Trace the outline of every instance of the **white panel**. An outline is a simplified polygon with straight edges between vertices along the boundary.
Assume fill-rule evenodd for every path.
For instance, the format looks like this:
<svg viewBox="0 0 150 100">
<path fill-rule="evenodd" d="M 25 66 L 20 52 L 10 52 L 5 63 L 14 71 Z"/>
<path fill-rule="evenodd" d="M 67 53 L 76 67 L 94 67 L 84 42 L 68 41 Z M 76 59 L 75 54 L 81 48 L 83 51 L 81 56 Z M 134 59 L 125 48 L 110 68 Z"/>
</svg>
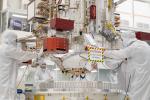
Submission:
<svg viewBox="0 0 150 100">
<path fill-rule="evenodd" d="M 130 13 L 131 15 L 132 11 L 132 0 L 128 0 L 124 2 L 118 6 L 117 5 L 116 11 L 119 12 L 123 12 Z"/>
<path fill-rule="evenodd" d="M 124 26 L 128 26 L 129 28 L 129 21 L 127 20 L 121 20 L 121 24 L 119 25 Z"/>
<path fill-rule="evenodd" d="M 2 9 L 4 10 L 8 7 L 7 4 L 7 0 L 3 0 L 3 5 Z"/>
<path fill-rule="evenodd" d="M 21 5 L 21 0 L 7 0 L 7 4 L 8 8 L 16 9 L 20 9 Z M 4 1 L 6 0 L 2 0 Z"/>
<path fill-rule="evenodd" d="M 28 17 L 27 21 L 28 20 L 32 19 L 35 15 L 35 2 L 32 2 L 28 7 L 28 16 L 27 19 Z"/>
<path fill-rule="evenodd" d="M 136 15 L 150 16 L 150 13 L 148 13 L 150 9 L 150 4 L 142 2 L 136 1 L 134 1 L 134 11 Z"/>
<path fill-rule="evenodd" d="M 24 38 L 27 37 L 32 36 L 32 33 L 31 32 L 27 32 L 14 30 L 5 30 L 10 32 L 11 31 L 17 34 L 18 39 Z"/>
</svg>

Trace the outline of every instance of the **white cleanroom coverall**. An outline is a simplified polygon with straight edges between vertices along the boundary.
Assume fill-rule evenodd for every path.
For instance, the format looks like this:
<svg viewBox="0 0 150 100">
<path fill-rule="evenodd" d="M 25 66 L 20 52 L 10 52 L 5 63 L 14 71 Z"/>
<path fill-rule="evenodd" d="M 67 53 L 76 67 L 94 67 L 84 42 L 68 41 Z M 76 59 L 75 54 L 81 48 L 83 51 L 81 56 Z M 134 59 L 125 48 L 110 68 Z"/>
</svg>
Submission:
<svg viewBox="0 0 150 100">
<path fill-rule="evenodd" d="M 20 62 L 27 61 L 33 58 L 36 58 L 36 54 L 30 52 L 22 51 L 21 49 L 17 49 L 17 44 L 16 39 L 17 41 L 17 35 L 11 31 L 7 31 L 2 34 L 0 49 L 0 100 L 15 100 L 16 90 L 16 86 L 17 70 L 17 63 Z"/>
<path fill-rule="evenodd" d="M 47 80 L 52 79 L 51 73 L 50 70 L 46 69 L 38 68 L 38 70 L 36 71 L 34 79 L 36 80 L 34 81 L 38 83 L 45 82 Z"/>
<path fill-rule="evenodd" d="M 133 32 L 129 33 L 122 33 L 123 43 L 126 48 L 118 50 L 108 51 L 106 50 L 104 54 L 107 57 L 112 58 L 112 59 L 117 61 L 118 60 L 119 62 L 124 61 L 121 66 L 121 68 L 118 75 L 119 81 L 122 86 L 126 88 L 126 91 L 129 86 L 129 90 L 128 92 L 131 99 L 132 100 L 150 100 L 150 79 L 150 47 L 146 42 L 138 40 L 135 37 L 135 33 L 131 33 Z M 115 68 L 111 62 L 109 61 L 108 63 L 106 59 L 106 61 L 105 64 L 110 67 Z M 115 62 L 113 61 L 112 61 L 113 64 Z M 131 80 L 130 78 L 131 75 Z M 130 79 L 130 84 L 129 82 Z M 116 65 L 115 63 L 114 65 Z"/>
</svg>

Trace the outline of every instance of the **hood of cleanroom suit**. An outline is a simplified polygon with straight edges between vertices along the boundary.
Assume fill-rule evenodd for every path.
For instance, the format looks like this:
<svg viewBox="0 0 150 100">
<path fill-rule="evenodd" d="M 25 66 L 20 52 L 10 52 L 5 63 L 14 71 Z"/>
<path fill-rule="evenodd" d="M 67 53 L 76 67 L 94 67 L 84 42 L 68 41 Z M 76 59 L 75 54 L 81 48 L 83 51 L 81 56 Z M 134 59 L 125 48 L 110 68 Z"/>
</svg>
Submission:
<svg viewBox="0 0 150 100">
<path fill-rule="evenodd" d="M 32 59 L 36 57 L 36 54 L 29 52 L 22 51 L 21 49 L 17 49 L 16 46 L 17 42 L 16 44 L 17 35 L 14 33 L 10 31 L 6 31 L 2 34 L 1 38 L 0 53 L 0 100 L 15 100 L 16 90 L 16 85 L 17 69 L 17 63 L 20 62 L 26 61 Z"/>
<path fill-rule="evenodd" d="M 124 43 L 127 47 L 123 49 L 117 50 L 106 50 L 104 54 L 107 58 L 108 57 L 112 59 L 107 59 L 105 60 L 105 64 L 110 67 L 114 70 L 114 69 L 118 68 L 118 66 L 123 60 L 123 62 L 117 72 L 118 72 L 118 78 L 120 86 L 124 89 L 127 90 L 128 86 L 129 86 L 129 90 L 128 92 L 131 99 L 132 100 L 150 100 L 150 94 L 149 96 L 150 90 L 150 84 L 149 86 L 150 80 L 150 47 L 146 42 L 138 40 L 135 37 L 135 33 L 131 32 L 132 33 L 122 33 L 123 41 Z M 129 80 L 130 80 L 130 84 L 129 85 Z M 131 75 L 131 80 L 130 78 Z"/>
<path fill-rule="evenodd" d="M 126 32 L 125 30 L 124 32 L 122 32 L 121 36 L 123 44 L 124 47 L 128 47 L 126 46 L 130 45 L 130 43 L 136 40 L 137 40 L 135 34 L 135 32 L 131 31 Z"/>
</svg>

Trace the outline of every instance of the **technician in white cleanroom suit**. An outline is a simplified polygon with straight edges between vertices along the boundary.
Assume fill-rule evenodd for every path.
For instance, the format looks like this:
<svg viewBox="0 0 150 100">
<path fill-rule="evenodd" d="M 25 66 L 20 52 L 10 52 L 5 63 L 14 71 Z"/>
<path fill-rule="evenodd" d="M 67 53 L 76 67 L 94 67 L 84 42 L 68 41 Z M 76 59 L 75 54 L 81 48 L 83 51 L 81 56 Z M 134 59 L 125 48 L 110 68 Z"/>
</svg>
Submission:
<svg viewBox="0 0 150 100">
<path fill-rule="evenodd" d="M 129 32 L 125 33 L 122 33 L 121 38 L 122 36 L 123 41 L 123 45 L 126 47 L 123 49 L 111 51 L 107 51 L 107 49 L 104 53 L 105 56 L 113 59 L 112 64 L 109 60 L 109 62 L 107 62 L 107 58 L 105 63 L 110 67 L 114 68 L 113 64 L 115 65 L 114 61 L 116 60 L 116 61 L 120 62 L 121 67 L 120 69 L 118 68 L 122 73 L 121 73 L 117 76 L 123 76 L 119 79 L 119 80 L 120 84 L 124 85 L 126 87 L 127 92 L 128 92 L 131 99 L 129 100 L 150 100 L 150 79 L 150 47 L 146 42 L 138 40 L 135 37 L 135 33 L 133 32 Z M 123 79 L 121 80 L 120 80 L 121 78 Z M 128 88 L 129 86 L 129 89 L 127 89 Z M 121 64 L 122 62 L 122 66 Z M 119 66 L 115 66 L 117 67 Z M 130 79 L 130 83 L 129 81 Z"/>
<path fill-rule="evenodd" d="M 47 69 L 47 66 L 45 62 L 41 62 L 43 63 L 40 63 L 40 69 L 39 67 L 37 71 L 36 71 L 34 79 L 35 79 L 35 82 L 40 83 L 45 82 L 47 80 L 52 79 L 52 77 L 50 72 L 51 71 Z"/>
<path fill-rule="evenodd" d="M 40 65 L 40 66 L 37 70 L 34 77 L 35 81 L 36 90 L 37 89 L 41 89 L 39 90 L 43 89 L 41 90 L 45 89 L 44 90 L 48 88 L 47 85 L 48 87 L 49 82 L 53 79 L 51 75 L 51 73 L 49 69 L 47 69 L 47 66 L 45 62 L 41 62 Z"/>
<path fill-rule="evenodd" d="M 0 100 L 15 100 L 16 90 L 16 86 L 17 70 L 17 63 L 20 62 L 27 61 L 33 58 L 36 58 L 36 54 L 32 53 L 33 52 L 22 51 L 21 49 L 17 49 L 17 41 L 16 43 L 17 39 L 17 35 L 11 31 L 6 31 L 8 32 L 4 32 L 2 35 L 0 49 Z"/>
</svg>

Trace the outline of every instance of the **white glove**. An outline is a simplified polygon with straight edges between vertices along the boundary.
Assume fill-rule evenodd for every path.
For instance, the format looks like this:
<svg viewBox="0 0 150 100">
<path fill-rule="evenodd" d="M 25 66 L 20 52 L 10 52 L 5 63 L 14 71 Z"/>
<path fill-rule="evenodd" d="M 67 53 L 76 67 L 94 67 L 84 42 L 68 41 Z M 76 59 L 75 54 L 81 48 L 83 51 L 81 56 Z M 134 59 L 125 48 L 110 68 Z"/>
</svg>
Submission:
<svg viewBox="0 0 150 100">
<path fill-rule="evenodd" d="M 41 48 L 39 53 L 38 54 L 38 58 L 42 56 L 43 54 L 43 45 L 42 48 Z"/>
</svg>

